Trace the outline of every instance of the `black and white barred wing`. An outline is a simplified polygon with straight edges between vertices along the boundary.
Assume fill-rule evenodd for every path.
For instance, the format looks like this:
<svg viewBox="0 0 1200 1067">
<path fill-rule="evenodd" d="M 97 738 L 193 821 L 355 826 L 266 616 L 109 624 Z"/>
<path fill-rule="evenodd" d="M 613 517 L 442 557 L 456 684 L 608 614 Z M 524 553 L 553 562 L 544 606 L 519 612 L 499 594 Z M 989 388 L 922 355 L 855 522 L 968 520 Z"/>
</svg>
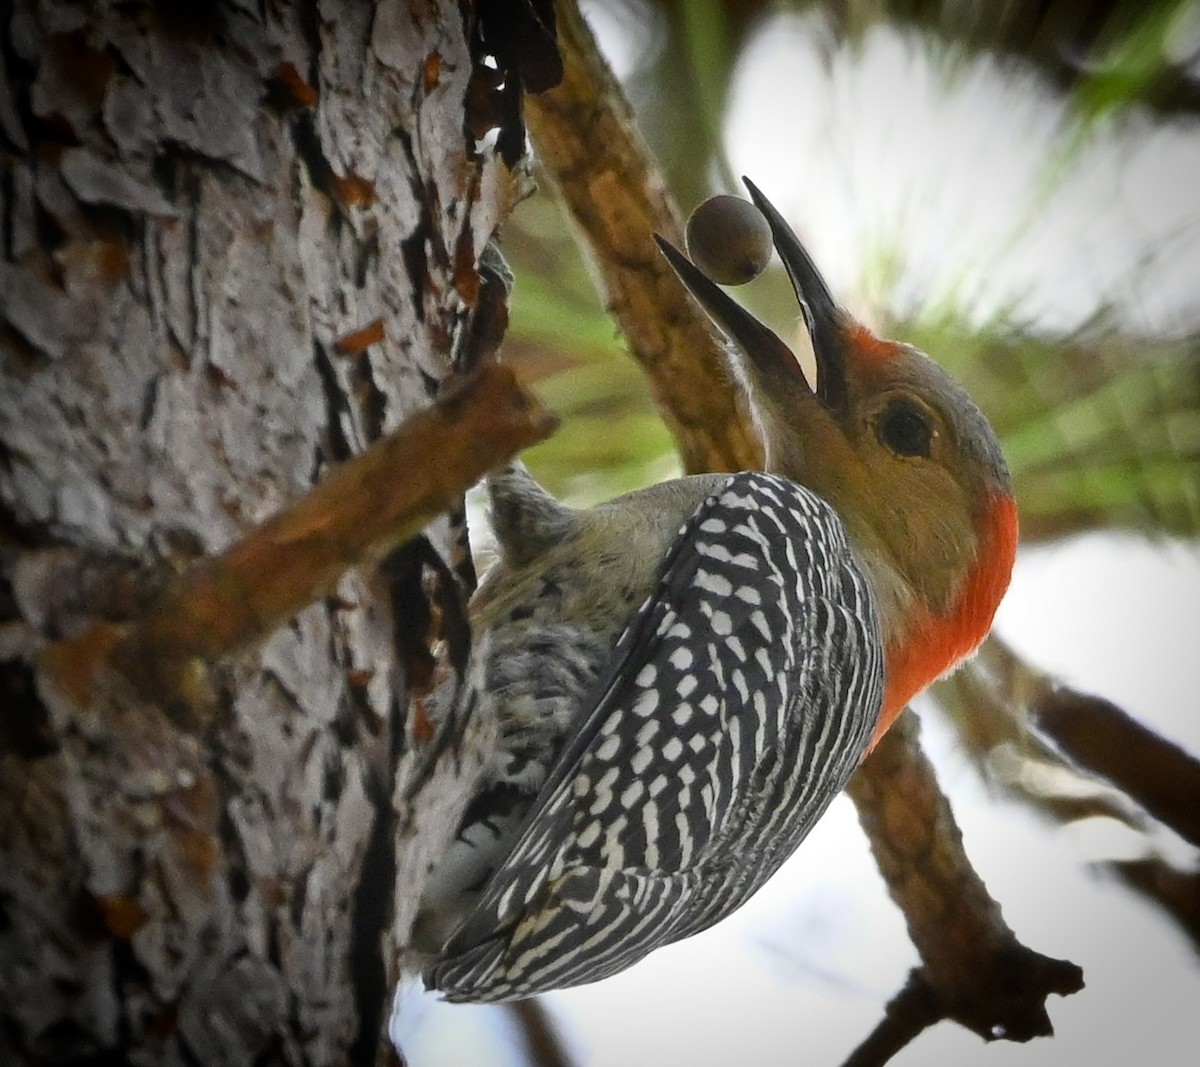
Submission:
<svg viewBox="0 0 1200 1067">
<path fill-rule="evenodd" d="M 869 742 L 882 700 L 882 648 L 875 606 L 848 547 L 839 519 L 821 499 L 794 483 L 766 474 L 739 474 L 705 502 L 682 528 L 666 558 L 658 587 L 621 638 L 583 726 L 568 742 L 509 855 L 425 979 L 452 1000 L 506 1000 L 591 981 L 623 970 L 655 948 L 705 928 L 742 904 L 793 851 L 855 769 Z"/>
</svg>

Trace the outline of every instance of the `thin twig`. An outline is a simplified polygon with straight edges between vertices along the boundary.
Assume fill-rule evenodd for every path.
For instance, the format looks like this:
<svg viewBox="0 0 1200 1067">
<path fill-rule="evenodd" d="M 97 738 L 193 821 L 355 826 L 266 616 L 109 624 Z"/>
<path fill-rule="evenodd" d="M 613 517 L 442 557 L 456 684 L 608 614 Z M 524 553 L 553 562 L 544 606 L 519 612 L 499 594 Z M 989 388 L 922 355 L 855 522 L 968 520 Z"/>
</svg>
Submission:
<svg viewBox="0 0 1200 1067">
<path fill-rule="evenodd" d="M 1182 871 L 1154 856 L 1133 860 L 1116 860 L 1096 865 L 1102 871 L 1109 871 L 1131 890 L 1165 912 L 1188 937 L 1195 951 L 1200 953 L 1200 871 Z"/>
<path fill-rule="evenodd" d="M 967 676 L 990 689 L 995 727 L 988 746 L 1026 734 L 1030 725 L 1054 747 L 1041 753 L 1067 766 L 1106 780 L 1143 808 L 1145 812 L 1192 843 L 1200 846 L 1200 761 L 1164 738 L 1107 699 L 1075 690 L 1029 664 L 999 638 L 993 637 L 981 652 L 979 668 Z"/>
<path fill-rule="evenodd" d="M 876 1028 L 854 1051 L 844 1063 L 842 1067 L 882 1067 L 927 1029 L 945 1018 L 920 970 L 913 970 L 903 987 L 886 1007 L 884 1016 Z"/>
</svg>

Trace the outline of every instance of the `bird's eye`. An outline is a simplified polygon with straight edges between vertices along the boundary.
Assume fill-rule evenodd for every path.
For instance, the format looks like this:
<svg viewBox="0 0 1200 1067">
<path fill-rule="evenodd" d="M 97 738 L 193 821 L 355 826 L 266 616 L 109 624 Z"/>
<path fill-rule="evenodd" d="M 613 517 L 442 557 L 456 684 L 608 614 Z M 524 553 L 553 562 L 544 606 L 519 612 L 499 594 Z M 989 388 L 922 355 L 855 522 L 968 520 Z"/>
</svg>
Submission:
<svg viewBox="0 0 1200 1067">
<path fill-rule="evenodd" d="M 929 457 L 934 432 L 927 417 L 909 402 L 895 401 L 886 408 L 876 424 L 876 433 L 881 443 L 897 455 L 908 457 Z"/>
</svg>

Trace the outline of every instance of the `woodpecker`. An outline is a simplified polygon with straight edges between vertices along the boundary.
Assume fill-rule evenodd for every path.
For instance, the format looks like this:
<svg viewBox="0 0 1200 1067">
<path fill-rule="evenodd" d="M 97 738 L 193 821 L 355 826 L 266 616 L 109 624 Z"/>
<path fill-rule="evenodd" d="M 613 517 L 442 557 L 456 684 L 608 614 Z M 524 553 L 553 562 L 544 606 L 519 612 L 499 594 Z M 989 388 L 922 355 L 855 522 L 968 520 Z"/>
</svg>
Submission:
<svg viewBox="0 0 1200 1067">
<path fill-rule="evenodd" d="M 517 465 L 491 475 L 488 485 L 500 555 L 471 602 L 481 664 L 477 713 L 493 715 L 500 738 L 455 842 L 429 881 L 418 925 L 436 952 L 424 971 L 425 984 L 451 1001 L 505 1001 L 593 981 L 621 971 L 656 948 L 707 928 L 745 902 L 798 846 L 878 738 L 912 697 L 975 650 L 986 634 L 1013 567 L 1018 530 L 1010 478 L 994 433 L 973 401 L 940 367 L 911 346 L 879 339 L 839 307 L 800 241 L 762 193 L 747 180 L 799 300 L 818 369 L 812 386 L 790 348 L 666 241 L 658 244 L 687 289 L 731 341 L 730 362 L 747 393 L 765 448 L 764 471 L 682 477 L 580 512 L 561 505 Z"/>
</svg>

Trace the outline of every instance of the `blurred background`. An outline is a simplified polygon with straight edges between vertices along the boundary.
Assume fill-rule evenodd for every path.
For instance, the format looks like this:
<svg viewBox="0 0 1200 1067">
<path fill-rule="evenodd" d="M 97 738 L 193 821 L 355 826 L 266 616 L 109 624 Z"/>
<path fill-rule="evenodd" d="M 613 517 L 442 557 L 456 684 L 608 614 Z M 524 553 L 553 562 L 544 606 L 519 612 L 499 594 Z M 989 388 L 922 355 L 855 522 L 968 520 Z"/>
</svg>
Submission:
<svg viewBox="0 0 1200 1067">
<path fill-rule="evenodd" d="M 1001 643 L 920 702 L 925 742 L 963 829 L 967 850 L 1018 936 L 1034 949 L 1081 964 L 1088 988 L 1050 1006 L 1058 1037 L 1026 1046 L 991 1044 L 947 1023 L 925 1034 L 892 1062 L 901 1065 L 1193 1064 L 1200 1052 L 1200 857 L 1194 847 L 1027 729 L 1022 697 L 1051 677 L 1112 702 L 1194 756 L 1200 747 L 1200 1 L 834 0 L 819 4 L 742 0 L 592 0 L 582 6 L 684 211 L 749 174 L 796 227 L 839 299 L 881 333 L 918 344 L 963 381 L 999 431 L 1016 481 L 1024 538 L 1012 589 L 997 621 Z M 520 1017 L 507 1009 L 436 1006 L 410 1020 L 404 1048 L 412 1065 L 837 1065 L 867 1035 L 917 959 L 844 797 L 779 876 L 733 919 L 610 980 L 543 999 L 562 1047 L 536 1049 Z M 551 490 L 580 506 L 679 472 L 671 441 L 597 294 L 552 189 L 545 183 L 505 227 L 502 246 L 516 277 L 506 356 L 564 419 L 561 431 L 525 459 Z M 779 263 L 736 296 L 788 339 L 800 321 Z M 477 517 L 472 537 L 485 549 L 486 529 Z"/>
</svg>

